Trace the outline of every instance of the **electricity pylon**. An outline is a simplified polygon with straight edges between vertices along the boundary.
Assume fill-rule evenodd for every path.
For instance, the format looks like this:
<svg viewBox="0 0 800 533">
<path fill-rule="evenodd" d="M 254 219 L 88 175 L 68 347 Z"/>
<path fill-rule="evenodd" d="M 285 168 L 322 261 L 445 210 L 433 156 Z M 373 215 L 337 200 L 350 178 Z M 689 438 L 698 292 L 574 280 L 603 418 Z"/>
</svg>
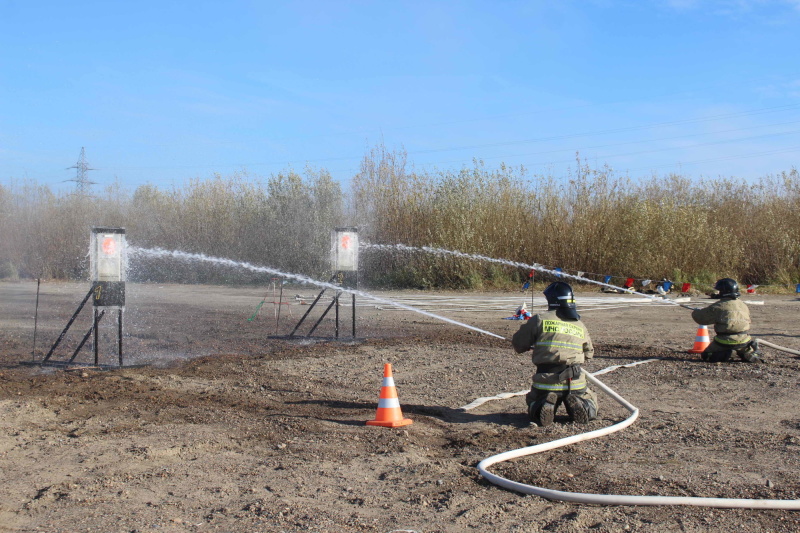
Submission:
<svg viewBox="0 0 800 533">
<path fill-rule="evenodd" d="M 76 182 L 76 192 L 81 195 L 88 195 L 90 186 L 96 183 L 88 180 L 87 175 L 87 171 L 96 170 L 89 167 L 85 158 L 85 150 L 82 146 L 78 162 L 73 166 L 67 169 L 77 169 L 76 174 L 76 178 L 71 180 L 65 180 L 68 181 L 72 181 Z"/>
</svg>

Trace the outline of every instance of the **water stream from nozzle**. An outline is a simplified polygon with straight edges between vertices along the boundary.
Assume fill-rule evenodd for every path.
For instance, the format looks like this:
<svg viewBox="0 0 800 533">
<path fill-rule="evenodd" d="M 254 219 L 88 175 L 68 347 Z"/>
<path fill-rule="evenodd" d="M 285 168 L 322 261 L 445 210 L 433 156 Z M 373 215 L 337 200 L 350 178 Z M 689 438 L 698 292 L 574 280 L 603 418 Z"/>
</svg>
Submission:
<svg viewBox="0 0 800 533">
<path fill-rule="evenodd" d="M 514 267 L 519 267 L 549 274 L 559 278 L 564 277 L 617 290 L 625 293 L 643 297 L 654 301 L 665 302 L 673 305 L 682 306 L 676 302 L 656 296 L 646 294 L 581 276 L 575 275 L 560 271 L 546 268 L 536 263 L 530 264 L 504 259 L 494 258 L 478 254 L 471 254 L 463 252 L 426 246 L 418 247 L 399 244 L 390 245 L 366 243 L 362 241 L 361 246 L 367 249 L 430 253 L 439 256 L 452 256 L 477 261 L 489 262 Z"/>
<path fill-rule="evenodd" d="M 135 246 L 128 246 L 128 252 L 130 257 L 143 256 L 161 258 L 172 258 L 187 261 L 199 261 L 229 267 L 240 268 L 256 272 L 262 272 L 294 280 L 299 282 L 357 295 L 381 303 L 394 306 L 484 334 L 501 339 L 506 340 L 504 337 L 488 331 L 404 304 L 376 296 L 360 290 L 345 288 L 334 284 L 313 279 L 307 276 L 285 272 L 269 267 L 254 265 L 250 263 L 200 254 L 156 248 L 143 248 Z"/>
</svg>

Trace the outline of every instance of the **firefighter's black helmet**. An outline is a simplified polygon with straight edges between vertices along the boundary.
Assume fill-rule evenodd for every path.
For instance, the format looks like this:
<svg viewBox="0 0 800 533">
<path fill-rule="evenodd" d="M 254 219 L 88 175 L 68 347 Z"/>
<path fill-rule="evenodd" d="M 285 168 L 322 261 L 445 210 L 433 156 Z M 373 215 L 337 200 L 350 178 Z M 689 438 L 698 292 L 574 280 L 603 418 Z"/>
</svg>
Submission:
<svg viewBox="0 0 800 533">
<path fill-rule="evenodd" d="M 559 318 L 576 320 L 580 318 L 577 312 L 574 296 L 571 286 L 567 283 L 558 281 L 552 283 L 545 289 L 543 293 L 547 300 L 549 310 L 557 310 Z"/>
<path fill-rule="evenodd" d="M 724 278 L 717 281 L 715 285 L 714 289 L 718 291 L 720 298 L 738 298 L 740 294 L 738 283 L 734 279 L 728 278 Z"/>
</svg>

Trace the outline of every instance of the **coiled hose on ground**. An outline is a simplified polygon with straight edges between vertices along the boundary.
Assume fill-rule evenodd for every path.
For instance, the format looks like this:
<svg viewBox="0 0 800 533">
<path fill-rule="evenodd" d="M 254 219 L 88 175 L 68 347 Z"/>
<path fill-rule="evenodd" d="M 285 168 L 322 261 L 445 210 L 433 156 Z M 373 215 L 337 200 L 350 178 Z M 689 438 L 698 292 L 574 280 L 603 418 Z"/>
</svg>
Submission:
<svg viewBox="0 0 800 533">
<path fill-rule="evenodd" d="M 611 434 L 630 426 L 638 418 L 639 410 L 594 376 L 625 366 L 626 367 L 656 360 L 652 359 L 626 365 L 621 365 L 604 369 L 593 374 L 585 372 L 587 379 L 593 384 L 628 410 L 631 414 L 624 420 L 607 427 L 545 443 L 500 453 L 482 460 L 477 467 L 481 475 L 494 484 L 513 491 L 540 496 L 547 499 L 578 503 L 606 505 L 637 505 L 660 506 L 678 505 L 723 508 L 769 509 L 782 510 L 800 510 L 800 500 L 747 499 L 670 496 L 639 496 L 583 493 L 560 491 L 516 482 L 493 473 L 488 470 L 493 464 L 550 450 Z M 800 352 L 781 347 L 759 339 L 762 344 L 784 351 L 800 355 Z M 482 398 L 462 408 L 466 410 L 493 398 Z M 510 393 L 507 397 L 526 393 Z"/>
</svg>

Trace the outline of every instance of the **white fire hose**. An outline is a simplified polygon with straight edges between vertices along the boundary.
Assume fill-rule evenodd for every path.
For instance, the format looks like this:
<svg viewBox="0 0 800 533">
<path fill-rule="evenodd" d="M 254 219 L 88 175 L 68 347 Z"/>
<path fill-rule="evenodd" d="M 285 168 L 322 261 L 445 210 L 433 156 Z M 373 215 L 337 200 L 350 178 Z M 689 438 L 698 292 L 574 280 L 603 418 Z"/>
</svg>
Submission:
<svg viewBox="0 0 800 533">
<path fill-rule="evenodd" d="M 791 349 L 774 344 L 759 338 L 755 340 L 757 340 L 760 345 L 764 345 L 778 350 L 797 355 L 800 355 L 800 351 Z"/>
<path fill-rule="evenodd" d="M 547 451 L 579 442 L 607 435 L 628 427 L 638 418 L 639 410 L 599 380 L 592 373 L 584 372 L 588 380 L 624 407 L 631 413 L 628 418 L 611 426 L 541 444 L 504 452 L 482 460 L 477 467 L 481 475 L 494 484 L 513 491 L 540 496 L 546 499 L 578 503 L 608 505 L 680 505 L 722 508 L 772 509 L 782 510 L 800 510 L 800 500 L 741 499 L 668 496 L 637 496 L 582 493 L 561 491 L 519 483 L 489 472 L 488 468 L 496 463 Z"/>
</svg>

